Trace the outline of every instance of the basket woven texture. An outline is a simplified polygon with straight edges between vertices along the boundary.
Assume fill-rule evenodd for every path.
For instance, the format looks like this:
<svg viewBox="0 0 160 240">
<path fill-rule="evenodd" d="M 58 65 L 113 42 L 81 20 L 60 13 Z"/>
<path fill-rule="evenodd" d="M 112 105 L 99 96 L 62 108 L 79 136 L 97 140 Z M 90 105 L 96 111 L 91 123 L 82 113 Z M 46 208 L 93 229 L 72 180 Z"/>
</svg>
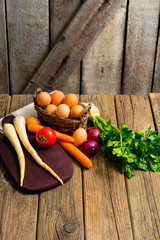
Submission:
<svg viewBox="0 0 160 240">
<path fill-rule="evenodd" d="M 80 127 L 87 129 L 87 124 L 90 111 L 91 107 L 91 105 L 90 103 L 86 106 L 83 105 L 83 103 L 78 103 L 81 104 L 84 108 L 84 110 L 82 114 L 80 119 L 70 119 L 72 118 L 66 119 L 62 118 L 52 114 L 48 113 L 41 107 L 37 104 L 36 100 L 37 96 L 42 90 L 41 88 L 37 88 L 34 94 L 34 100 L 33 98 L 35 110 L 37 111 L 38 117 L 41 121 L 42 125 L 51 127 L 52 128 L 60 132 L 67 134 L 72 135 L 75 130 Z"/>
</svg>

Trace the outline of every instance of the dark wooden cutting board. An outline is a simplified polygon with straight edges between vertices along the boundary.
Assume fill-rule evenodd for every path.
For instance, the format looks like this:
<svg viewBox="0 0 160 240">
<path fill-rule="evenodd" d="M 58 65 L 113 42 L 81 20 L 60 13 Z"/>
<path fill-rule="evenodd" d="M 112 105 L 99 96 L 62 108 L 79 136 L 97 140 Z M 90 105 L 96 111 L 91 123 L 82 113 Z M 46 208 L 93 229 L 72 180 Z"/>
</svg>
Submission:
<svg viewBox="0 0 160 240">
<path fill-rule="evenodd" d="M 0 143 L 0 157 L 3 162 L 8 170 L 12 178 L 18 187 L 22 190 L 28 193 L 39 193 L 59 186 L 62 184 L 49 173 L 37 164 L 30 154 L 23 148 L 25 156 L 25 160 L 26 166 L 25 175 L 23 184 L 23 188 L 19 186 L 20 178 L 19 165 L 17 156 L 15 151 L 13 147 L 9 141 L 5 136 L 4 138 Z M 73 174 L 73 165 L 70 158 L 60 145 L 57 143 L 48 148 L 43 148 L 39 146 L 35 139 L 35 135 L 28 132 L 28 137 L 31 144 L 35 149 L 43 161 L 51 167 L 63 181 L 65 183 L 70 180 Z"/>
</svg>

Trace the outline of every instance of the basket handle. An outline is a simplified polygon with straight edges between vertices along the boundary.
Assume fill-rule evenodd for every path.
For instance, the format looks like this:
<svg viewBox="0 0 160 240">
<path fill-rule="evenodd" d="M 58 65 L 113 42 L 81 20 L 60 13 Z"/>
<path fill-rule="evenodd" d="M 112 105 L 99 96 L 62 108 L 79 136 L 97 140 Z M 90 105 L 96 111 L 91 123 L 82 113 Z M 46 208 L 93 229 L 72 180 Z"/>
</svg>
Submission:
<svg viewBox="0 0 160 240">
<path fill-rule="evenodd" d="M 90 103 L 86 106 L 85 107 L 80 119 L 81 119 L 81 122 L 79 127 L 85 128 L 86 130 L 87 126 L 88 118 L 90 113 L 91 105 Z M 82 105 L 83 107 L 83 104 Z"/>
</svg>

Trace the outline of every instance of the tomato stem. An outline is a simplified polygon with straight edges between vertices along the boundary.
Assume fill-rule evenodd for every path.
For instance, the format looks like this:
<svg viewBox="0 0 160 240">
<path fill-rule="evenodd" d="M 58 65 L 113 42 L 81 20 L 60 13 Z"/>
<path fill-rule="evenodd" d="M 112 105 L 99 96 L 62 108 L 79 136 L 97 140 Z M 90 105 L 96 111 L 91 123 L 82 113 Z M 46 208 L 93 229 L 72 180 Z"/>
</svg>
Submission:
<svg viewBox="0 0 160 240">
<path fill-rule="evenodd" d="M 44 143 L 48 143 L 48 142 L 45 136 L 43 135 L 41 135 L 39 139 L 39 141 L 42 141 Z"/>
</svg>

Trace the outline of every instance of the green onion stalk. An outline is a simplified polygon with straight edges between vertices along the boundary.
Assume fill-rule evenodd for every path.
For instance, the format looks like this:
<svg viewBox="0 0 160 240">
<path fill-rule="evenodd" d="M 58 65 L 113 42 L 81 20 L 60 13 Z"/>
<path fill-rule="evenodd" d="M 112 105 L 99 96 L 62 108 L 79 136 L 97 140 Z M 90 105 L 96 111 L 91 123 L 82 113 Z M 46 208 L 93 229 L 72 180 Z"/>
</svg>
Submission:
<svg viewBox="0 0 160 240">
<path fill-rule="evenodd" d="M 95 127 L 99 128 L 101 131 L 104 131 L 103 125 L 106 125 L 107 124 L 106 120 L 101 117 L 100 114 L 99 109 L 93 104 L 91 104 L 91 108 L 89 118 L 88 117 L 89 121 L 92 121 Z"/>
<path fill-rule="evenodd" d="M 100 131 L 105 133 L 108 134 L 108 131 L 112 129 L 116 130 L 120 135 L 120 130 L 113 124 L 111 124 L 111 120 L 106 120 L 100 116 L 100 113 L 98 108 L 92 103 L 91 102 L 91 107 L 89 116 L 88 120 L 93 122 L 93 125 L 98 128 L 100 129 Z M 87 106 L 89 104 L 87 103 L 82 103 Z"/>
</svg>

